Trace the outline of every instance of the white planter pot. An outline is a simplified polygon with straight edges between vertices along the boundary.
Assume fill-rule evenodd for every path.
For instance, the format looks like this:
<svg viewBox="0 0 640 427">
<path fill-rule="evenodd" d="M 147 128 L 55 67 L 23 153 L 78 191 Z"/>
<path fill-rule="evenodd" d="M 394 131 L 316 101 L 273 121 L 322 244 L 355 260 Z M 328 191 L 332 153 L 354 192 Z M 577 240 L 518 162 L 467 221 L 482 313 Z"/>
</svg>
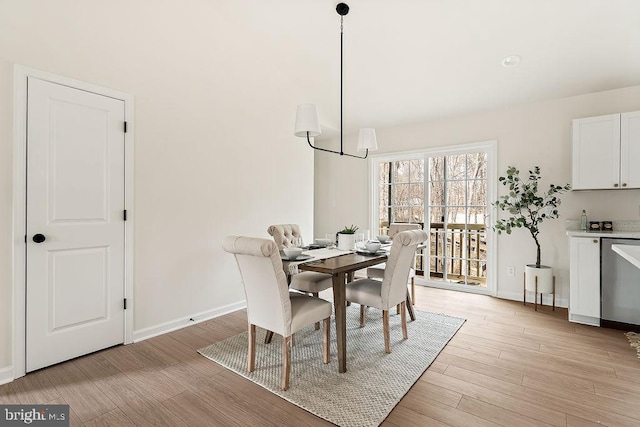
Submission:
<svg viewBox="0 0 640 427">
<path fill-rule="evenodd" d="M 553 293 L 553 271 L 551 267 L 542 265 L 538 268 L 533 264 L 525 266 L 525 289 L 532 292 L 536 292 L 536 277 L 537 279 L 537 293 Z"/>
<path fill-rule="evenodd" d="M 338 233 L 338 249 L 345 250 L 354 250 L 355 248 L 355 234 L 344 234 Z"/>
</svg>

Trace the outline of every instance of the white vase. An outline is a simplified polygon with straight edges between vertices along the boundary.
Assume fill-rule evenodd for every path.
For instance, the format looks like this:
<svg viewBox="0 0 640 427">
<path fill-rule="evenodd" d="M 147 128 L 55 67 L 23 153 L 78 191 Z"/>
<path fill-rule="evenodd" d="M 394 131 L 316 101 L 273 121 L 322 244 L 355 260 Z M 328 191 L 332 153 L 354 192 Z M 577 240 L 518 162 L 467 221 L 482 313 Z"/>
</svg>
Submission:
<svg viewBox="0 0 640 427">
<path fill-rule="evenodd" d="M 536 292 L 536 277 L 537 279 L 537 293 L 553 293 L 553 271 L 551 267 L 543 265 L 537 268 L 535 264 L 531 264 L 525 266 L 525 289 L 532 292 Z"/>
<path fill-rule="evenodd" d="M 355 234 L 346 234 L 338 233 L 338 249 L 345 250 L 354 250 L 355 248 Z"/>
</svg>

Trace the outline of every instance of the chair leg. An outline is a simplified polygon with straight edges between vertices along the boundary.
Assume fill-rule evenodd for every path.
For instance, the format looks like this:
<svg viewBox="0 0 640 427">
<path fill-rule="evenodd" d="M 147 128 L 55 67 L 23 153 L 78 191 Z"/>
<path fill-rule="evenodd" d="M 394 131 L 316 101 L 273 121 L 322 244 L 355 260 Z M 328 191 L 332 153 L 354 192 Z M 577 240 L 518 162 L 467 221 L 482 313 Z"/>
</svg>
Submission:
<svg viewBox="0 0 640 427">
<path fill-rule="evenodd" d="M 396 307 L 396 314 L 400 314 L 400 304 L 397 304 Z"/>
<path fill-rule="evenodd" d="M 412 277 L 411 280 L 411 293 L 412 305 L 415 305 L 415 277 Z"/>
<path fill-rule="evenodd" d="M 385 348 L 385 352 L 387 353 L 391 353 L 390 345 L 389 328 L 389 311 L 387 310 L 383 310 L 383 329 Z"/>
<path fill-rule="evenodd" d="M 315 325 L 315 329 L 316 331 L 320 329 L 320 322 L 316 322 Z M 314 297 L 318 297 L 319 295 L 319 293 L 317 292 L 313 292 L 310 294 Z"/>
<path fill-rule="evenodd" d="M 256 331 L 256 326 L 251 323 L 248 327 L 248 357 L 247 355 L 248 364 L 247 368 L 249 372 L 253 372 L 255 368 L 255 357 L 256 351 L 255 353 Z"/>
<path fill-rule="evenodd" d="M 323 319 L 323 363 L 328 364 L 330 360 L 330 318 Z"/>
<path fill-rule="evenodd" d="M 406 309 L 405 311 L 406 302 L 404 301 L 400 304 L 401 306 L 401 319 L 403 335 L 403 339 L 408 339 L 407 328 Z"/>
<path fill-rule="evenodd" d="M 360 327 L 364 327 L 365 325 L 365 307 L 364 305 L 360 305 Z"/>
<path fill-rule="evenodd" d="M 273 336 L 273 332 L 271 331 L 267 331 L 265 337 L 264 343 L 266 344 L 270 344 L 271 341 Z"/>
<path fill-rule="evenodd" d="M 526 305 L 526 273 L 527 272 L 523 273 L 523 305 L 527 306 Z"/>
<path fill-rule="evenodd" d="M 553 294 L 552 297 L 552 304 L 553 310 L 551 311 L 555 311 L 555 295 L 556 291 L 555 286 L 555 276 L 553 276 L 552 289 Z"/>
<path fill-rule="evenodd" d="M 284 391 L 288 390 L 289 386 L 290 377 L 291 357 L 291 337 L 289 336 L 287 337 L 283 337 L 283 345 L 282 352 L 283 350 L 282 359 L 282 390 Z"/>
</svg>

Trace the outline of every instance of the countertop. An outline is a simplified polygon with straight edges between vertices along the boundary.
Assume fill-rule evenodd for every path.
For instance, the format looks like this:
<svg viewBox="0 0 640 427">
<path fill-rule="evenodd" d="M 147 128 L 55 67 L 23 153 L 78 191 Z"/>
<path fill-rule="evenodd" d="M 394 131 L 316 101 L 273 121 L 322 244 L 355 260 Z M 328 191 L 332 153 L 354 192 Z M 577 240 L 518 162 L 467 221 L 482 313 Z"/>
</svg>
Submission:
<svg viewBox="0 0 640 427">
<path fill-rule="evenodd" d="M 609 231 L 594 231 L 574 230 L 568 229 L 570 230 L 566 230 L 566 235 L 570 237 L 595 237 L 599 238 L 603 237 L 612 238 L 621 238 L 640 239 L 640 231 L 615 231 L 617 230 Z"/>
<path fill-rule="evenodd" d="M 636 246 L 620 244 L 615 244 L 611 246 L 612 250 L 634 265 L 635 267 L 640 268 L 640 246 Z"/>
</svg>

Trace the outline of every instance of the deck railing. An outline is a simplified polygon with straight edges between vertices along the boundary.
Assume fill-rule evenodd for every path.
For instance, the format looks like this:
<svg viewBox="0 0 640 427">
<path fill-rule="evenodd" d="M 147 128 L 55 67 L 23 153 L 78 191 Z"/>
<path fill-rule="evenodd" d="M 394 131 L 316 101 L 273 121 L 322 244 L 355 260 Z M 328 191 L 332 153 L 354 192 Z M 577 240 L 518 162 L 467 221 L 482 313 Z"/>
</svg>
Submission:
<svg viewBox="0 0 640 427">
<path fill-rule="evenodd" d="M 486 246 L 485 224 L 463 224 L 451 223 L 447 224 L 439 223 L 430 223 L 430 277 L 444 277 L 445 271 L 448 279 L 462 280 L 466 278 L 470 281 L 484 284 L 486 280 L 486 258 L 485 254 Z"/>
<path fill-rule="evenodd" d="M 486 228 L 484 224 L 464 224 L 452 223 L 446 224 L 446 230 L 444 223 L 431 223 L 429 231 L 430 235 L 430 245 L 429 254 L 425 249 L 417 252 L 415 262 L 415 268 L 418 275 L 425 275 L 426 264 L 429 264 L 429 278 L 443 278 L 445 272 L 448 279 L 461 281 L 465 280 L 479 284 L 486 284 Z M 387 227 L 385 222 L 381 227 Z"/>
</svg>

